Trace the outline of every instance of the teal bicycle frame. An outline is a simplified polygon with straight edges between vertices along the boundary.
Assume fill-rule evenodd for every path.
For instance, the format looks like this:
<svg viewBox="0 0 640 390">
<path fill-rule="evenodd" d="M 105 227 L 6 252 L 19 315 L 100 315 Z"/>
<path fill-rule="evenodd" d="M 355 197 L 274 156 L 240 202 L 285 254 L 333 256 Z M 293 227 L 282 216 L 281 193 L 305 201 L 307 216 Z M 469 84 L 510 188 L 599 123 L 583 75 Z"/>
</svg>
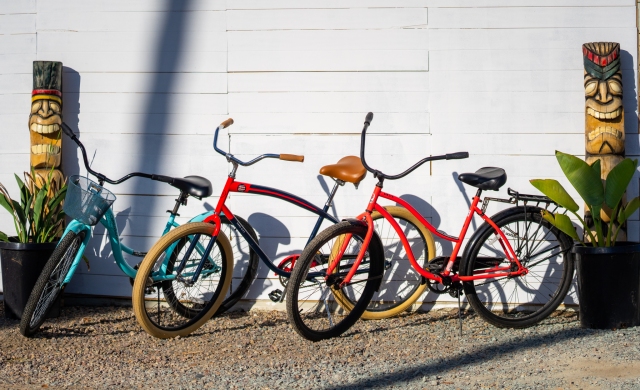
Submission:
<svg viewBox="0 0 640 390">
<path fill-rule="evenodd" d="M 195 187 L 202 186 L 203 181 L 209 184 L 209 194 L 204 194 L 200 192 L 184 192 L 191 188 L 190 184 L 185 187 L 185 183 L 195 183 L 184 180 L 192 177 L 181 179 L 160 175 L 137 172 L 131 173 L 115 181 L 108 178 L 102 174 L 92 170 L 89 164 L 85 148 L 70 128 L 62 122 L 62 131 L 75 142 L 81 150 L 85 167 L 89 173 L 97 178 L 101 187 L 105 181 L 112 184 L 119 184 L 133 177 L 141 177 L 168 183 L 181 190 L 181 192 L 172 211 L 169 211 L 170 215 L 162 235 L 169 232 L 171 228 L 179 226 L 175 219 L 180 205 L 184 205 L 190 194 L 200 200 L 200 195 L 207 197 L 210 193 L 210 183 L 205 178 L 198 178 L 201 182 L 196 181 Z M 135 278 L 137 271 L 126 262 L 123 252 L 137 257 L 144 257 L 147 253 L 137 251 L 121 243 L 120 236 L 115 217 L 110 206 L 99 221 L 106 229 L 116 263 L 121 270 L 130 278 Z M 93 234 L 93 227 L 74 219 L 67 227 L 63 233 L 62 238 L 71 231 L 77 235 L 84 232 L 84 238 L 67 274 L 60 287 L 62 288 L 70 282 L 83 256 L 87 245 Z M 161 275 L 161 272 L 166 271 L 169 258 L 178 243 L 176 243 L 167 249 L 167 254 L 165 262 L 159 271 L 152 276 L 155 280 L 175 280 L 175 275 Z M 214 211 L 207 211 L 191 219 L 190 222 L 201 222 L 214 213 Z M 205 249 L 198 243 L 195 248 L 198 253 L 208 256 Z M 207 270 L 207 274 L 217 272 L 220 268 L 212 262 L 213 267 Z M 183 184 L 175 184 L 178 180 Z"/>
<path fill-rule="evenodd" d="M 115 217 L 110 206 L 99 222 L 105 227 L 107 232 L 116 264 L 129 278 L 136 278 L 137 270 L 130 266 L 124 258 L 124 253 L 138 257 L 143 257 L 147 253 L 137 251 L 127 246 L 120 241 L 119 234 Z M 86 247 L 92 236 L 93 229 L 92 226 L 73 220 L 66 228 L 62 238 L 69 232 L 73 232 L 77 235 L 82 232 L 86 232 L 83 241 L 63 283 L 64 286 L 69 283 L 83 256 Z M 167 262 L 177 243 L 167 249 L 167 254 L 165 262 L 160 270 L 154 273 L 152 277 L 154 281 L 163 280 L 171 280 L 175 279 L 175 275 L 167 275 L 162 273 L 166 271 Z M 168 220 L 162 235 L 168 233 L 170 229 L 180 226 L 175 220 L 175 215 L 171 214 Z M 189 222 L 201 222 L 214 213 L 214 211 L 207 211 L 191 219 Z M 197 249 L 199 253 L 204 253 L 204 248 L 199 245 Z M 209 272 L 214 272 L 218 269 L 216 267 Z"/>
</svg>

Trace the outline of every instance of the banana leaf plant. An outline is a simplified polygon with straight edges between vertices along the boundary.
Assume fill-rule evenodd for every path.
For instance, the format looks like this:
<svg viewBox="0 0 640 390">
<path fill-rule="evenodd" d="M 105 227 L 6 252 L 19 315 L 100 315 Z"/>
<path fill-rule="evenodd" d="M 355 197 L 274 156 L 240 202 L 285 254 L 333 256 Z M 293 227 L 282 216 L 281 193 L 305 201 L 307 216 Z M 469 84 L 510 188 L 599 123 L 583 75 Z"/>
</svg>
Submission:
<svg viewBox="0 0 640 390">
<path fill-rule="evenodd" d="M 542 211 L 543 218 L 574 239 L 584 244 L 602 247 L 614 246 L 621 227 L 624 223 L 640 206 L 640 197 L 634 198 L 625 205 L 622 204 L 623 196 L 636 170 L 638 161 L 627 158 L 616 165 L 610 172 L 605 180 L 601 180 L 601 168 L 599 159 L 590 165 L 575 156 L 556 151 L 555 155 L 564 174 L 583 200 L 591 212 L 593 227 L 588 226 L 584 219 L 578 214 L 579 206 L 558 181 L 551 179 L 532 179 L 531 184 L 555 202 L 573 214 L 582 224 L 585 233 L 581 239 L 567 214 Z M 610 221 L 606 222 L 601 219 L 601 210 L 606 206 L 612 210 Z"/>
<path fill-rule="evenodd" d="M 52 179 L 51 172 L 45 177 L 37 175 L 32 169 L 31 173 L 24 172 L 24 181 L 14 174 L 18 185 L 20 196 L 20 201 L 11 198 L 5 186 L 0 183 L 0 205 L 8 211 L 13 219 L 18 242 L 23 243 L 47 243 L 56 240 L 62 232 L 62 228 L 65 218 L 65 214 L 62 207 L 62 203 L 65 197 L 67 188 L 66 183 L 59 183 Z M 0 241 L 9 241 L 9 237 L 4 232 L 0 232 Z"/>
</svg>

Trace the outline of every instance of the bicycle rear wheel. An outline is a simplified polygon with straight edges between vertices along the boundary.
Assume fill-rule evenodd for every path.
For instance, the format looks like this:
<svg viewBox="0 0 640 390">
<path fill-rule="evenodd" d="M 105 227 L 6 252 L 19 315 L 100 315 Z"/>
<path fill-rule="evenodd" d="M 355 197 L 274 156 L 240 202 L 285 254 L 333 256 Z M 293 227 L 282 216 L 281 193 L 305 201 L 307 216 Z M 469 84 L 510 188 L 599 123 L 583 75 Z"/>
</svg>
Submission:
<svg viewBox="0 0 640 390">
<path fill-rule="evenodd" d="M 159 338 L 165 338 L 188 335 L 204 324 L 215 312 L 223 301 L 231 279 L 233 263 L 229 241 L 221 231 L 217 237 L 212 236 L 216 225 L 208 223 L 201 222 L 184 224 L 163 236 L 149 251 L 141 263 L 135 279 L 132 296 L 134 312 L 139 323 L 149 334 Z M 192 278 L 201 264 L 202 269 L 195 283 Z M 205 257 L 206 248 L 210 248 L 209 254 Z M 184 268 L 180 268 L 184 260 Z"/>
<path fill-rule="evenodd" d="M 325 229 L 308 244 L 297 261 L 287 286 L 287 310 L 289 321 L 299 335 L 307 339 L 317 341 L 337 336 L 343 333 L 353 325 L 365 310 L 373 294 L 380 284 L 384 270 L 384 257 L 382 245 L 376 233 L 374 233 L 365 256 L 349 284 L 340 290 L 339 286 L 349 271 L 358 254 L 367 231 L 367 227 L 359 222 L 344 221 Z M 355 304 L 351 309 L 339 306 L 335 294 L 338 290 Z M 344 253 L 340 258 L 336 246 L 345 248 Z M 335 264 L 334 271 L 328 274 L 331 264 Z"/>
<path fill-rule="evenodd" d="M 20 332 L 23 336 L 30 337 L 36 333 L 45 320 L 48 313 L 54 304 L 57 298 L 64 288 L 63 282 L 66 278 L 85 236 L 84 230 L 78 234 L 69 231 L 62 239 L 47 262 L 33 288 L 23 312 L 20 324 Z"/>
<path fill-rule="evenodd" d="M 412 266 L 399 236 L 391 224 L 377 212 L 373 212 L 372 216 L 374 223 L 374 229 L 381 239 L 384 250 L 385 262 L 385 270 L 383 279 L 379 290 L 375 292 L 369 304 L 361 317 L 365 319 L 380 319 L 392 317 L 405 311 L 417 301 L 427 287 L 426 281 Z M 415 259 L 422 268 L 427 268 L 428 261 L 435 256 L 435 243 L 431 233 L 416 217 L 403 207 L 387 206 L 385 208 L 399 225 L 408 241 Z M 348 295 L 337 289 L 335 296 L 337 302 L 348 310 L 352 309 L 355 303 L 349 299 Z"/>
<path fill-rule="evenodd" d="M 548 316 L 560 305 L 569 290 L 573 276 L 573 258 L 571 254 L 572 240 L 541 217 L 540 210 L 529 207 L 526 211 L 521 207 L 505 213 L 493 220 L 506 236 L 523 266 L 530 272 L 523 276 L 485 279 L 462 283 L 468 301 L 475 312 L 488 322 L 499 327 L 522 328 L 534 325 Z M 511 265 L 504 254 L 499 237 L 491 226 L 484 224 L 471 239 L 471 246 L 460 263 L 461 275 L 468 276 L 490 267 Z"/>
</svg>

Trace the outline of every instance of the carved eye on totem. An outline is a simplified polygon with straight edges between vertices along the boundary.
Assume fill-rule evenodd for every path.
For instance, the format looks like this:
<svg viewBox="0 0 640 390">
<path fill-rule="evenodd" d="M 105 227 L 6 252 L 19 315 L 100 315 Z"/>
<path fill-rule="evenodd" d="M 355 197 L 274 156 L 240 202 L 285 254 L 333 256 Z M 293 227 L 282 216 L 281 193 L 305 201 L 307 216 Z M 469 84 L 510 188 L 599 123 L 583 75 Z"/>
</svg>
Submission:
<svg viewBox="0 0 640 390">
<path fill-rule="evenodd" d="M 585 80 L 585 95 L 588 97 L 593 97 L 597 93 L 599 81 L 598 80 L 591 78 L 593 79 Z"/>
<path fill-rule="evenodd" d="M 618 80 L 614 75 L 614 77 L 608 80 L 607 81 L 609 93 L 613 94 L 614 95 L 622 95 L 622 87 L 621 80 Z"/>
</svg>

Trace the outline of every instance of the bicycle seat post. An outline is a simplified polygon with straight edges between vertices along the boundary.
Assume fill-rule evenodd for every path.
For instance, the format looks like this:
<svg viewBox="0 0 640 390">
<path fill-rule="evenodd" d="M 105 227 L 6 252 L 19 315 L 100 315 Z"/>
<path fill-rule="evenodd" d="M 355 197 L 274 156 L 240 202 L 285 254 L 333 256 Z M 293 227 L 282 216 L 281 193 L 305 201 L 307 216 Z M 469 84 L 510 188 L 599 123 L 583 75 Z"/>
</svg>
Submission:
<svg viewBox="0 0 640 390">
<path fill-rule="evenodd" d="M 343 181 L 338 179 L 334 179 L 335 183 L 324 206 L 323 210 L 326 212 L 329 208 L 331 205 L 339 186 L 342 186 L 346 183 Z"/>
<path fill-rule="evenodd" d="M 167 210 L 167 212 L 171 214 L 173 216 L 179 216 L 181 215 L 177 213 L 181 205 L 187 205 L 187 199 L 189 195 L 183 191 L 181 191 L 179 196 L 176 200 L 175 198 L 176 203 L 174 206 L 173 210 Z"/>
</svg>

